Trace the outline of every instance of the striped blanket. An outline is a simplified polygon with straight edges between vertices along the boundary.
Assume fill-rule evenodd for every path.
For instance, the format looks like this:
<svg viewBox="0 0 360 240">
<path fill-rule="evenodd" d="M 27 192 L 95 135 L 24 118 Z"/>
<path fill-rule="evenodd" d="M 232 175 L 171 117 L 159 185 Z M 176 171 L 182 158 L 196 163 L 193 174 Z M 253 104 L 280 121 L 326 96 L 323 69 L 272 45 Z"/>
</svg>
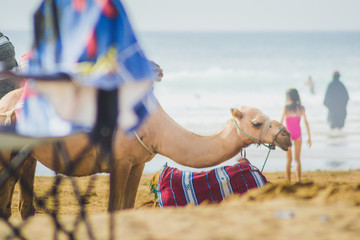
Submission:
<svg viewBox="0 0 360 240">
<path fill-rule="evenodd" d="M 246 158 L 240 158 L 237 164 L 230 166 L 219 167 L 207 172 L 188 172 L 165 166 L 159 175 L 158 190 L 157 188 L 159 203 L 160 207 L 169 206 L 183 206 L 191 203 L 197 205 L 204 201 L 215 202 L 219 202 L 228 196 L 236 193 L 241 194 L 247 192 L 249 189 L 263 187 L 267 182 L 266 178 L 262 174 L 256 167 L 252 166 Z"/>
</svg>

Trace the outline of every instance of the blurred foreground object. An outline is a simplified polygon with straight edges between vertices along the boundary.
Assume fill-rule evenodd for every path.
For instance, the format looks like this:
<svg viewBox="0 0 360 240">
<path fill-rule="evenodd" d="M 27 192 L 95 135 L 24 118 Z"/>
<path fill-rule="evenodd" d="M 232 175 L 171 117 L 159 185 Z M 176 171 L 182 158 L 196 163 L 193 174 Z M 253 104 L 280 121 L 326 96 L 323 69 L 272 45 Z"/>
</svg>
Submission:
<svg viewBox="0 0 360 240">
<path fill-rule="evenodd" d="M 80 127 L 92 131 L 92 138 L 96 139 L 109 132 L 113 132 L 114 128 L 118 126 L 127 133 L 136 129 L 147 115 L 158 106 L 152 92 L 154 77 L 153 67 L 144 54 L 136 39 L 124 9 L 120 1 L 74 1 L 70 0 L 58 1 L 49 0 L 42 3 L 34 15 L 34 44 L 29 56 L 28 67 L 15 76 L 29 78 L 27 96 L 24 97 L 24 108 L 20 113 L 16 129 L 19 134 L 36 137 L 53 136 L 66 136 Z"/>
<path fill-rule="evenodd" d="M 7 36 L 5 36 L 1 31 L 0 34 L 0 71 L 5 70 L 10 70 L 18 68 L 18 64 L 15 57 L 15 49 L 13 45 Z M 9 78 L 1 78 L 0 76 L 0 98 L 1 98 L 6 94 L 11 91 L 19 87 L 19 81 Z"/>
</svg>

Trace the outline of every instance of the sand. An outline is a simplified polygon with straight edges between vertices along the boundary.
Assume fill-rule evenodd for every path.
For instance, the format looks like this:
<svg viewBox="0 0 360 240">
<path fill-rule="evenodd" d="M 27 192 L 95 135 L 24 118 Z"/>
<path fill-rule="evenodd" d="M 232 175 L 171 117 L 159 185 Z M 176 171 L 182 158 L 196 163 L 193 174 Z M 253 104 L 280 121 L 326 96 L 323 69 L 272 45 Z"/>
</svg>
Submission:
<svg viewBox="0 0 360 240">
<path fill-rule="evenodd" d="M 192 239 L 196 240 L 223 239 L 293 239 L 359 239 L 360 233 L 360 170 L 334 172 L 328 171 L 303 172 L 303 183 L 285 183 L 284 178 L 284 173 L 263 173 L 272 182 L 263 188 L 253 190 L 241 196 L 233 196 L 218 204 L 204 204 L 196 207 L 190 206 L 179 208 L 167 208 L 161 209 L 145 203 L 153 201 L 153 195 L 149 194 L 148 184 L 152 175 L 143 175 L 136 201 L 136 209 L 117 212 L 114 216 L 115 220 L 114 234 L 116 239 L 140 239 L 144 240 L 157 239 Z M 76 239 L 89 239 L 89 232 L 99 239 L 109 239 L 109 216 L 106 212 L 108 195 L 108 187 L 109 179 L 107 175 L 97 175 L 94 187 L 89 194 L 90 198 L 86 205 L 87 211 L 90 216 L 91 231 L 85 229 L 85 224 L 81 224 L 75 235 Z M 36 216 L 29 219 L 21 230 L 21 234 L 29 239 L 53 239 L 54 229 L 51 218 L 38 207 Z M 65 177 L 60 189 L 60 220 L 70 231 L 79 210 L 76 198 L 69 178 Z M 35 193 L 43 199 L 47 199 L 49 209 L 54 206 L 52 199 L 45 196 L 54 182 L 54 177 L 36 177 L 35 184 Z M 21 223 L 17 208 L 18 190 L 16 187 L 13 201 L 11 223 L 17 225 Z M 0 240 L 9 235 L 9 228 L 4 222 L 0 220 Z M 81 191 L 85 191 L 89 177 L 76 178 Z M 60 234 L 60 239 L 65 236 Z"/>
</svg>

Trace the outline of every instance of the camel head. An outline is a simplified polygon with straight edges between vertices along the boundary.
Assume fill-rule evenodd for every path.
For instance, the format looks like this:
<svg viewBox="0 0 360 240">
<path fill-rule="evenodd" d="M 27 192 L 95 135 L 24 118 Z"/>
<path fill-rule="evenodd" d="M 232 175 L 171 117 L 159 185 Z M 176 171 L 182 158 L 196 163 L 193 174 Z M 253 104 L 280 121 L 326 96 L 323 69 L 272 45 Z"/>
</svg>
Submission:
<svg viewBox="0 0 360 240">
<path fill-rule="evenodd" d="M 240 134 L 244 136 L 240 136 L 243 140 L 245 135 L 249 144 L 254 143 L 261 143 L 274 144 L 282 149 L 282 150 L 287 151 L 289 147 L 291 147 L 291 142 L 290 133 L 286 129 L 283 124 L 277 121 L 272 120 L 258 109 L 253 107 L 243 106 L 238 109 L 232 107 L 231 111 L 233 118 L 234 123 L 237 127 L 239 135 Z"/>
</svg>

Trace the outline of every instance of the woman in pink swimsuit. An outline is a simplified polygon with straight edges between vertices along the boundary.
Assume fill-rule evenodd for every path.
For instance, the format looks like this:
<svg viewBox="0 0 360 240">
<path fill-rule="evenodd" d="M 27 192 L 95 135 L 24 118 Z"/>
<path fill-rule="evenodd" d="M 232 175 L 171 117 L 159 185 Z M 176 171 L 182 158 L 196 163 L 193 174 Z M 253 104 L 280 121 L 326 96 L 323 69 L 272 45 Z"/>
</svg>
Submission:
<svg viewBox="0 0 360 240">
<path fill-rule="evenodd" d="M 287 100 L 287 105 L 285 105 L 281 119 L 282 124 L 285 118 L 285 124 L 287 129 L 290 133 L 294 148 L 295 148 L 294 157 L 296 164 L 296 174 L 297 182 L 301 182 L 301 167 L 300 156 L 302 144 L 302 137 L 300 123 L 301 117 L 303 117 L 305 125 L 307 130 L 308 138 L 308 144 L 311 148 L 311 139 L 309 126 L 308 122 L 306 118 L 305 109 L 301 104 L 300 97 L 296 89 L 289 89 L 286 94 Z M 287 152 L 287 161 L 285 175 L 287 181 L 291 182 L 291 174 L 292 152 L 292 147 L 290 147 Z"/>
</svg>

